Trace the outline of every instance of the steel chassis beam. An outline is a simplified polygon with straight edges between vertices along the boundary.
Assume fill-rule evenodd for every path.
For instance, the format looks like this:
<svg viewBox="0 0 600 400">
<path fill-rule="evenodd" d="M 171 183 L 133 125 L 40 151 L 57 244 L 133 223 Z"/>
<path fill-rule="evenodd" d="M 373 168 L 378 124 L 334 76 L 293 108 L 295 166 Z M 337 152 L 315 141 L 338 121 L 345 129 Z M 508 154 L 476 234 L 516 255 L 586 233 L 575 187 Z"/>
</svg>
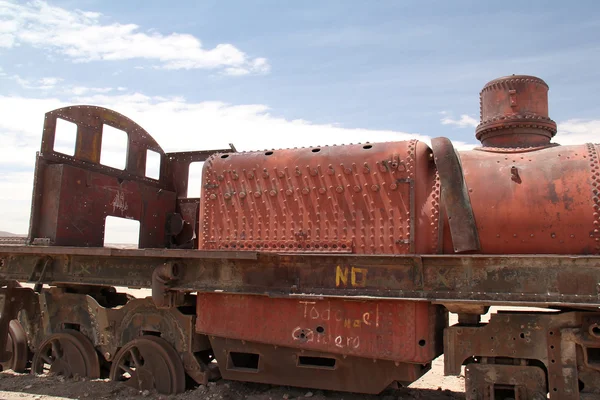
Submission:
<svg viewBox="0 0 600 400">
<path fill-rule="evenodd" d="M 176 292 L 211 291 L 292 297 L 336 296 L 392 298 L 455 304 L 503 304 L 507 305 L 587 308 L 600 306 L 600 257 L 588 256 L 530 255 L 493 256 L 483 255 L 361 256 L 341 254 L 286 254 L 159 249 L 128 250 L 105 248 L 82 248 L 31 246 L 0 246 L 0 279 L 52 285 L 61 284 L 109 285 L 139 288 L 151 288 L 154 270 L 167 264 L 176 265 L 177 275 L 168 282 L 167 290 Z"/>
</svg>

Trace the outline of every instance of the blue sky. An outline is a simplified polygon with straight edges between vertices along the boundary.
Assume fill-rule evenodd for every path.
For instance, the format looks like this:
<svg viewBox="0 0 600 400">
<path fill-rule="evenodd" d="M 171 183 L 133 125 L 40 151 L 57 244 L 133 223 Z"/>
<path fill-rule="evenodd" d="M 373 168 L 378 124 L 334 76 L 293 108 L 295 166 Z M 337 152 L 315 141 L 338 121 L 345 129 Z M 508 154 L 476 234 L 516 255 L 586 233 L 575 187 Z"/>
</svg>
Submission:
<svg viewBox="0 0 600 400">
<path fill-rule="evenodd" d="M 133 118 L 154 135 L 165 150 L 212 148 L 231 142 L 244 150 L 357 141 L 403 140 L 413 136 L 424 139 L 445 135 L 460 144 L 476 144 L 473 131 L 479 117 L 478 93 L 487 81 L 508 74 L 533 74 L 550 84 L 550 115 L 558 123 L 563 144 L 596 141 L 595 129 L 600 126 L 600 106 L 595 97 L 600 88 L 600 2 L 532 1 L 510 4 L 476 1 L 157 1 L 0 1 L 0 138 L 5 144 L 0 151 L 0 189 L 18 194 L 0 200 L 0 206 L 25 203 L 23 211 L 0 224 L 0 230 L 26 229 L 33 163 L 44 113 L 59 105 L 89 103 L 110 107 Z"/>
</svg>

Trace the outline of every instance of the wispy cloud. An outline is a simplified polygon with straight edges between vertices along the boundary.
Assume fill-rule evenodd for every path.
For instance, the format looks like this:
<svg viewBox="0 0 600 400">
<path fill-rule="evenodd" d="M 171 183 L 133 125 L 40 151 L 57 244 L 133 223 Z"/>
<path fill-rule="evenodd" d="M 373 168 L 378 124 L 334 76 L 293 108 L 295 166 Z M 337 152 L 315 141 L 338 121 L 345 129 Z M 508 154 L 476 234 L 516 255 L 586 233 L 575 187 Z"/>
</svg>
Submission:
<svg viewBox="0 0 600 400">
<path fill-rule="evenodd" d="M 110 87 L 100 88 L 96 87 L 74 86 L 66 87 L 64 91 L 68 94 L 72 94 L 77 96 L 94 93 L 108 93 L 116 89 Z M 123 88 L 118 88 L 118 90 L 125 89 Z"/>
<path fill-rule="evenodd" d="M 18 84 L 22 89 L 37 90 L 43 90 L 47 91 L 52 90 L 57 93 L 62 93 L 68 95 L 73 95 L 77 96 L 102 93 L 106 93 L 117 90 L 119 91 L 123 91 L 127 88 L 121 87 L 116 88 L 108 87 L 91 87 L 72 85 L 59 85 L 64 79 L 57 77 L 45 77 L 38 79 L 24 78 L 17 74 L 9 75 L 5 73 L 0 69 L 0 78 L 11 80 Z"/>
<path fill-rule="evenodd" d="M 0 77 L 7 78 L 16 82 L 20 86 L 25 89 L 47 90 L 55 88 L 56 85 L 62 81 L 62 78 L 52 77 L 44 77 L 40 79 L 32 80 L 23 78 L 17 74 L 8 76 L 6 73 L 0 73 Z"/>
<path fill-rule="evenodd" d="M 455 119 L 451 117 L 446 115 L 441 120 L 442 125 L 454 125 L 462 128 L 467 127 L 476 127 L 479 122 L 474 118 L 466 114 L 462 114 L 459 119 Z M 446 114 L 444 111 L 442 114 Z"/>
<path fill-rule="evenodd" d="M 87 62 L 101 60 L 109 61 L 139 59 L 149 60 L 157 63 L 157 67 L 167 69 L 220 69 L 223 74 L 233 75 L 264 74 L 271 70 L 266 58 L 252 58 L 231 44 L 225 43 L 216 45 L 213 49 L 204 49 L 201 41 L 193 35 L 182 33 L 173 33 L 166 35 L 157 32 L 145 33 L 138 25 L 115 22 L 105 23 L 108 18 L 96 12 L 72 11 L 50 5 L 44 1 L 36 0 L 23 4 L 7 0 L 0 0 L 0 47 L 9 48 L 24 44 L 62 55 L 76 62 Z"/>
<path fill-rule="evenodd" d="M 600 120 L 571 119 L 557 124 L 558 132 L 553 141 L 564 145 L 588 143 L 598 143 L 598 133 L 600 130 Z"/>
</svg>

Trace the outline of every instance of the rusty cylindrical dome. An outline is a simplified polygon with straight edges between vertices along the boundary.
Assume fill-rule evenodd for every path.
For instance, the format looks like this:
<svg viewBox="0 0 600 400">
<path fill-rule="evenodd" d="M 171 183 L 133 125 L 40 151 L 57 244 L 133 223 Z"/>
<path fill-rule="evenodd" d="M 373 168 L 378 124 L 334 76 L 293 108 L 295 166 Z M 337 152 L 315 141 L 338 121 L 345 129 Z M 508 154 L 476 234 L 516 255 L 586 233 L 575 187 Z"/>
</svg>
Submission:
<svg viewBox="0 0 600 400">
<path fill-rule="evenodd" d="M 531 147 L 547 145 L 555 134 L 557 130 L 556 123 L 548 117 L 548 85 L 541 79 L 533 76 L 521 75 L 513 75 L 496 79 L 487 83 L 480 93 L 480 123 L 476 129 L 476 137 L 485 147 Z"/>
</svg>

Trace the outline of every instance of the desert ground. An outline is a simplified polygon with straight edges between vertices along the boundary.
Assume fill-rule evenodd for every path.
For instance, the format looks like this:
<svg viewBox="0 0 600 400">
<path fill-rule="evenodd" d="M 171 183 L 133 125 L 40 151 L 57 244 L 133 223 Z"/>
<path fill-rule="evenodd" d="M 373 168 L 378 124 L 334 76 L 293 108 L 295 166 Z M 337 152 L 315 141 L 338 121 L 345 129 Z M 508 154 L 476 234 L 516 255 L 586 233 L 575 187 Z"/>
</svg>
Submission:
<svg viewBox="0 0 600 400">
<path fill-rule="evenodd" d="M 253 400 L 300 399 L 323 400 L 339 400 L 378 399 L 387 400 L 416 399 L 431 400 L 464 399 L 464 374 L 457 377 L 443 375 L 443 355 L 435 360 L 430 371 L 407 388 L 388 390 L 376 396 L 277 386 L 221 380 L 217 382 L 212 382 L 207 386 L 200 386 L 178 395 L 167 396 L 148 391 L 140 392 L 122 384 L 103 379 L 89 381 L 84 379 L 66 379 L 60 376 L 34 376 L 27 374 L 18 374 L 11 371 L 0 372 L 0 399 L 41 399 L 45 400 L 66 399 L 163 399 L 186 400 L 190 399 L 223 400 L 245 399 Z M 129 291 L 137 297 L 144 297 L 150 294 L 149 290 Z M 501 309 L 493 307 L 483 320 L 487 320 L 491 314 Z M 456 315 L 450 315 L 450 324 L 456 323 Z"/>
<path fill-rule="evenodd" d="M 41 399 L 45 400 L 66 399 L 158 399 L 189 400 L 193 399 L 208 400 L 233 400 L 237 399 L 260 400 L 295 399 L 326 400 L 389 400 L 412 399 L 435 400 L 464 399 L 464 377 L 443 377 L 443 356 L 434 361 L 432 370 L 407 388 L 390 390 L 375 396 L 276 386 L 220 380 L 206 386 L 200 386 L 179 395 L 167 396 L 149 392 L 141 392 L 130 388 L 121 383 L 112 382 L 108 380 L 99 380 L 65 379 L 59 376 L 34 376 L 27 374 L 16 374 L 9 371 L 0 373 L 0 399 Z"/>
</svg>

